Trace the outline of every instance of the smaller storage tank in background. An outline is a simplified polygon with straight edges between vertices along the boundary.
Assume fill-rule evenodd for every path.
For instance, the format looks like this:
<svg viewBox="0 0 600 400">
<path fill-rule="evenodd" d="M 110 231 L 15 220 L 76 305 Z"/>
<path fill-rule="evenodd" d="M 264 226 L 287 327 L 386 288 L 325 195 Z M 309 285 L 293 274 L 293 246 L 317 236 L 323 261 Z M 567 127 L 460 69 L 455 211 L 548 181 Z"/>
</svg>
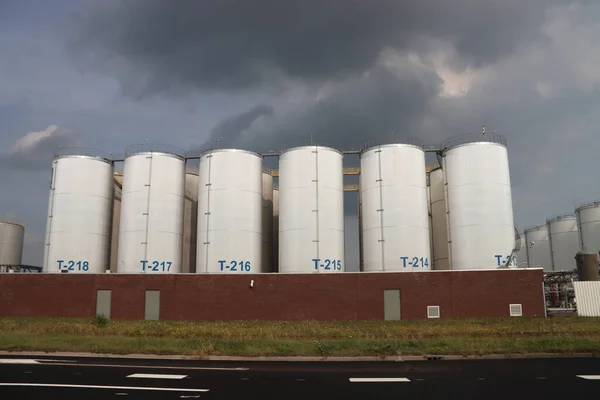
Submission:
<svg viewBox="0 0 600 400">
<path fill-rule="evenodd" d="M 197 258 L 196 273 L 213 273 L 240 274 L 269 272 L 263 269 L 262 258 L 263 249 L 262 236 L 263 222 L 262 218 L 263 202 L 262 179 L 262 156 L 250 151 L 235 149 L 214 149 L 203 153 L 200 158 L 199 207 Z"/>
<path fill-rule="evenodd" d="M 571 271 L 576 269 L 576 265 L 575 258 L 576 254 L 579 250 L 579 243 L 577 225 L 577 221 L 575 215 L 562 215 L 547 219 L 548 233 L 549 233 L 552 267 L 552 271 Z"/>
<path fill-rule="evenodd" d="M 585 252 L 596 252 L 600 256 L 600 201 L 595 201 L 577 207 L 575 211 L 577 217 L 579 244 L 580 242 L 580 249 Z"/>
<path fill-rule="evenodd" d="M 527 248 L 525 236 L 524 234 L 520 234 L 519 238 L 518 239 L 518 249 L 516 257 L 517 261 L 516 266 L 519 268 L 526 268 L 528 267 L 527 262 Z"/>
<path fill-rule="evenodd" d="M 120 227 L 121 203 L 123 178 L 122 174 L 116 172 L 114 174 L 114 190 L 113 205 L 111 241 L 110 266 L 110 270 L 113 274 L 117 272 L 118 256 L 119 231 Z"/>
<path fill-rule="evenodd" d="M 128 147 L 124 164 L 118 256 L 118 273 L 168 274 L 182 272 L 183 225 L 185 186 L 185 159 L 182 151 L 168 146 L 145 144 Z"/>
<path fill-rule="evenodd" d="M 196 268 L 197 242 L 198 204 L 199 180 L 199 173 L 198 169 L 188 168 L 186 172 L 185 183 L 184 217 L 183 224 L 183 254 L 182 273 L 194 273 Z"/>
<path fill-rule="evenodd" d="M 430 187 L 431 210 L 433 249 L 433 268 L 436 270 L 449 270 L 450 266 L 448 252 L 448 243 L 447 220 L 444 175 L 442 169 L 439 167 L 432 170 L 429 175 Z"/>
<path fill-rule="evenodd" d="M 0 220 L 0 267 L 9 267 L 13 266 L 18 267 L 22 262 L 23 247 L 25 230 L 23 225 L 12 222 Z"/>
<path fill-rule="evenodd" d="M 552 272 L 552 265 L 550 245 L 548 230 L 548 226 L 544 224 L 529 228 L 524 231 L 527 260 L 527 268 L 542 268 L 546 272 Z"/>
<path fill-rule="evenodd" d="M 272 253 L 273 255 L 273 177 L 269 171 L 263 172 L 262 177 L 262 235 L 262 265 L 261 270 L 265 272 L 273 272 Z"/>
<path fill-rule="evenodd" d="M 273 225 L 272 238 L 273 242 L 272 251 L 272 272 L 278 272 L 279 270 L 278 266 L 279 246 L 279 191 L 277 186 L 273 190 Z"/>
</svg>

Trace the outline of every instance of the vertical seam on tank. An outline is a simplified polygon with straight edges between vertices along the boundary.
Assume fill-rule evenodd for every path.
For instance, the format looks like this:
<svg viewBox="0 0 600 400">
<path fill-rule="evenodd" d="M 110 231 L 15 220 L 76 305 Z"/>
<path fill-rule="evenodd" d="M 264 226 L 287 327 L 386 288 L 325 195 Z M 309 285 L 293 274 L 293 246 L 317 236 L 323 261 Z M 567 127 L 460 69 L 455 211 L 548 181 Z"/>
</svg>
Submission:
<svg viewBox="0 0 600 400">
<path fill-rule="evenodd" d="M 149 157 L 150 161 L 149 169 L 148 186 L 147 198 L 146 209 L 146 222 L 145 233 L 144 256 L 144 260 L 147 261 L 148 251 L 149 226 L 150 214 L 150 206 L 151 190 L 152 180 L 153 158 L 153 153 L 151 153 Z"/>
<path fill-rule="evenodd" d="M 452 254 L 452 239 L 450 219 L 450 213 L 451 211 L 449 205 L 450 204 L 448 192 L 448 181 L 446 163 L 446 159 L 443 155 L 442 160 L 443 185 L 444 191 L 444 200 L 445 210 L 446 228 L 448 259 L 448 267 L 450 271 L 454 269 Z"/>
<path fill-rule="evenodd" d="M 549 224 L 547 224 L 548 235 L 549 247 L 550 247 L 551 263 L 552 271 L 555 271 L 555 267 L 554 252 L 552 242 L 552 234 L 551 225 Z"/>
<path fill-rule="evenodd" d="M 380 146 L 377 152 L 378 158 L 378 172 L 379 194 L 379 202 L 380 224 L 380 233 L 381 255 L 381 259 L 382 271 L 385 271 L 385 256 L 384 221 L 383 212 L 384 214 L 383 205 L 383 186 L 381 160 L 381 155 L 382 151 Z"/>
<path fill-rule="evenodd" d="M 315 159 L 315 185 L 316 215 L 316 258 L 320 260 L 320 246 L 319 239 L 320 241 L 319 207 L 319 155 L 318 148 L 316 145 L 314 149 Z M 319 270 L 317 267 L 317 273 Z"/>
<path fill-rule="evenodd" d="M 576 210 L 575 213 L 577 225 L 578 236 L 580 249 L 583 251 L 586 251 L 584 244 L 582 228 L 582 225 L 580 219 L 580 210 Z"/>
<path fill-rule="evenodd" d="M 50 268 L 49 262 L 50 258 L 50 245 L 52 234 L 51 235 L 52 228 L 52 224 L 54 216 L 55 184 L 57 173 L 58 162 L 56 160 L 52 163 L 54 164 L 52 177 L 51 184 L 51 191 L 52 195 L 49 197 L 51 198 L 50 213 L 47 230 L 48 230 L 47 234 L 46 247 L 46 272 L 49 272 Z"/>
<path fill-rule="evenodd" d="M 209 252 L 210 242 L 209 238 L 210 216 L 211 216 L 210 211 L 210 198 L 212 186 L 211 177 L 212 155 L 207 155 L 208 163 L 207 184 L 208 188 L 207 193 L 207 200 L 206 204 L 207 204 L 205 215 L 206 215 L 206 228 L 205 251 L 205 271 L 203 272 L 208 272 L 209 268 L 208 264 L 209 258 Z"/>
</svg>

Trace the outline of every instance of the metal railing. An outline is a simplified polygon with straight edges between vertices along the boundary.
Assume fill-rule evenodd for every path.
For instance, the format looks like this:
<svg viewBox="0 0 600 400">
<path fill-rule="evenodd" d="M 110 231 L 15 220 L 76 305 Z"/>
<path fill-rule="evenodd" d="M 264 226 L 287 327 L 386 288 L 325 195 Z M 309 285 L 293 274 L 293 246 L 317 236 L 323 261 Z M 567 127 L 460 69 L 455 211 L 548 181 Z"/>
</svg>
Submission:
<svg viewBox="0 0 600 400">
<path fill-rule="evenodd" d="M 182 150 L 176 147 L 168 145 L 158 144 L 144 143 L 142 144 L 137 144 L 127 147 L 125 153 L 125 157 L 127 157 L 138 154 L 143 153 L 164 153 L 179 156 L 177 157 L 185 158 L 185 152 Z"/>
<path fill-rule="evenodd" d="M 574 219 L 577 217 L 573 214 L 564 214 L 562 215 L 558 215 L 546 218 L 546 222 L 549 223 L 565 219 Z"/>
<path fill-rule="evenodd" d="M 465 144 L 481 142 L 501 144 L 501 145 L 506 146 L 507 142 L 505 137 L 501 135 L 496 133 L 476 134 L 471 133 L 454 137 L 447 140 L 443 142 L 442 146 L 442 150 L 447 150 L 457 146 Z"/>
<path fill-rule="evenodd" d="M 55 158 L 73 156 L 82 156 L 99 158 L 111 161 L 113 160 L 113 154 L 106 152 L 93 148 L 84 147 L 66 146 L 60 146 L 55 149 L 54 156 Z"/>
<path fill-rule="evenodd" d="M 600 207 L 600 200 L 595 200 L 595 201 L 583 203 L 575 207 L 575 210 L 580 210 L 580 209 L 596 207 Z"/>
<path fill-rule="evenodd" d="M 400 135 L 393 133 L 387 138 L 379 136 L 373 137 L 364 141 L 361 146 L 360 151 L 362 152 L 370 148 L 381 146 L 397 144 L 401 144 L 410 145 L 416 146 L 422 149 L 426 149 L 424 143 L 421 139 L 411 135 Z"/>
</svg>

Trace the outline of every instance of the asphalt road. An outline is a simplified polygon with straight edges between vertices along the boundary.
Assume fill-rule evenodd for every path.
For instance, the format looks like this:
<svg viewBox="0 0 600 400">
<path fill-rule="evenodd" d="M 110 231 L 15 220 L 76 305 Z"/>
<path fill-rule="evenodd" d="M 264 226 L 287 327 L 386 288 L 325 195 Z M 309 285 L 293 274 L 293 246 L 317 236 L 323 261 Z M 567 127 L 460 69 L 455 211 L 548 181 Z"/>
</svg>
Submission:
<svg viewBox="0 0 600 400">
<path fill-rule="evenodd" d="M 600 399 L 600 358 L 574 358 L 499 360 L 425 361 L 397 362 L 236 362 L 153 360 L 95 358 L 37 357 L 31 358 L 0 356 L 0 400 L 44 399 L 200 399 L 316 399 L 332 397 L 336 400 L 357 399 L 544 399 L 562 398 L 577 399 Z"/>
</svg>

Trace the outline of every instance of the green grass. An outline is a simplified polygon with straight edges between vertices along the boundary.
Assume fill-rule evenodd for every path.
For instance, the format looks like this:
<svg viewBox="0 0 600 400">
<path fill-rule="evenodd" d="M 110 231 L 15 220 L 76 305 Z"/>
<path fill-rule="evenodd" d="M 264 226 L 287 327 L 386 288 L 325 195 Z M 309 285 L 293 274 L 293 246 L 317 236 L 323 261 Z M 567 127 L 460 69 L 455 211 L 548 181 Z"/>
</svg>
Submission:
<svg viewBox="0 0 600 400">
<path fill-rule="evenodd" d="M 0 318 L 0 350 L 15 351 L 65 351 L 126 354 L 136 353 L 204 356 L 215 355 L 248 356 L 382 356 L 405 355 L 473 355 L 544 352 L 561 353 L 587 352 L 600 353 L 600 319 L 569 317 L 557 318 L 517 318 L 466 320 L 427 320 L 394 322 L 376 321 L 334 322 L 275 322 L 253 321 L 210 322 L 104 320 L 103 318 L 81 319 Z"/>
</svg>

